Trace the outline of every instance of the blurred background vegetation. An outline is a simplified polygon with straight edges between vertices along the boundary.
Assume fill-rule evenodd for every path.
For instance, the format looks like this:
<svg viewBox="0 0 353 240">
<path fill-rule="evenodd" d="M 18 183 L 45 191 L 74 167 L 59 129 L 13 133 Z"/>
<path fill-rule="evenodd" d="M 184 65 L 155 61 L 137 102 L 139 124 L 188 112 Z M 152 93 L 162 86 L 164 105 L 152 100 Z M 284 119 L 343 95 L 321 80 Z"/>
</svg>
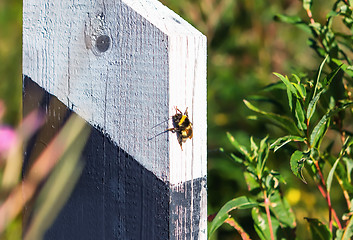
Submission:
<svg viewBox="0 0 353 240">
<path fill-rule="evenodd" d="M 228 130 L 243 145 L 249 146 L 249 137 L 262 138 L 268 134 L 272 137 L 281 136 L 279 129 L 262 121 L 253 121 L 246 118 L 250 115 L 254 115 L 243 105 L 243 99 L 262 101 L 261 94 L 266 95 L 264 87 L 278 81 L 273 72 L 289 75 L 302 72 L 310 74 L 317 70 L 322 60 L 316 54 L 307 44 L 310 34 L 294 26 L 275 21 L 276 14 L 283 14 L 291 16 L 297 15 L 308 22 L 309 20 L 300 0 L 181 0 L 161 0 L 164 4 L 180 15 L 207 36 L 208 44 L 208 171 L 208 214 L 216 213 L 229 199 L 248 194 L 241 169 L 217 150 L 222 147 L 229 151 L 233 150 L 226 136 Z M 306 185 L 293 175 L 290 169 L 288 156 L 279 152 L 270 159 L 269 167 L 278 170 L 288 183 L 284 186 L 283 192 L 294 209 L 298 225 L 298 239 L 308 239 L 308 228 L 303 217 L 316 217 L 323 220 L 327 219 L 328 212 L 326 203 L 314 185 L 310 182 Z M 316 21 L 324 23 L 326 14 L 330 11 L 333 1 L 314 1 L 312 11 Z M 247 232 L 254 231 L 249 211 L 238 211 L 236 218 Z M 232 229 L 224 224 L 223 228 L 215 234 L 214 239 L 240 239 L 239 235 Z M 284 91 L 279 91 L 278 96 L 270 96 L 279 101 L 288 102 Z M 337 207 L 342 199 L 335 199 L 342 194 L 332 194 Z"/>
<path fill-rule="evenodd" d="M 272 126 L 259 121 L 248 120 L 247 116 L 252 114 L 244 105 L 242 100 L 254 98 L 257 93 L 263 91 L 263 87 L 277 80 L 271 72 L 277 72 L 288 75 L 299 72 L 311 72 L 316 70 L 321 61 L 307 45 L 308 34 L 294 26 L 274 21 L 275 14 L 298 15 L 308 20 L 299 0 L 163 0 L 161 2 L 176 12 L 207 36 L 208 42 L 208 161 L 208 214 L 216 213 L 222 205 L 232 198 L 243 195 L 246 191 L 242 173 L 233 163 L 218 151 L 219 146 L 228 149 L 232 149 L 226 137 L 226 131 L 231 132 L 241 144 L 248 145 L 249 136 L 252 135 L 256 138 L 261 138 L 269 134 L 277 134 L 279 130 Z M 7 107 L 5 122 L 11 125 L 17 124 L 21 116 L 21 92 L 22 80 L 21 75 L 22 1 L 16 0 L 0 0 L 0 99 L 4 99 Z M 292 174 L 289 167 L 289 159 L 280 157 L 278 153 L 271 161 L 272 167 L 277 170 L 285 177 L 287 184 L 284 191 L 293 207 L 299 224 L 298 228 L 303 227 L 303 217 L 309 217 L 313 214 L 320 219 L 320 211 L 325 216 L 327 212 L 325 202 L 316 190 L 309 185 L 305 185 Z M 331 1 L 315 1 L 313 5 L 313 14 L 317 21 L 323 20 L 330 9 Z M 218 234 L 218 239 L 237 239 L 237 234 L 225 226 Z M 239 211 L 237 218 L 243 220 L 245 231 L 252 228 L 249 213 Z M 286 101 L 286 96 L 276 96 L 282 98 Z"/>
<path fill-rule="evenodd" d="M 20 119 L 22 106 L 21 102 L 22 88 L 22 79 L 21 75 L 22 57 L 22 1 L 18 0 L 0 0 L 0 99 L 4 100 L 7 109 L 4 121 L 8 124 L 16 125 Z"/>
</svg>

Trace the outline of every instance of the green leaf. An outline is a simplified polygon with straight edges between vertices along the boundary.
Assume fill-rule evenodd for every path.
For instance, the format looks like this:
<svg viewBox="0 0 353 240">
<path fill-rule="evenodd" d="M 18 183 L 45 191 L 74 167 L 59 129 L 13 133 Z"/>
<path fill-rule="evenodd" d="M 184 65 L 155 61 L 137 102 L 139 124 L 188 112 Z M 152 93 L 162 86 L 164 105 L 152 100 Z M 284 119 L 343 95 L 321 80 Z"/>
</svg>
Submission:
<svg viewBox="0 0 353 240">
<path fill-rule="evenodd" d="M 301 84 L 301 80 L 300 79 L 297 75 L 293 74 L 292 73 L 293 77 L 297 80 L 297 83 L 292 83 L 293 85 L 296 89 L 302 99 L 305 99 L 306 95 L 306 90 L 305 85 Z"/>
<path fill-rule="evenodd" d="M 276 14 L 275 16 L 275 20 L 278 20 L 285 23 L 296 24 L 301 23 L 303 22 L 301 18 L 298 16 L 289 16 L 281 14 Z"/>
<path fill-rule="evenodd" d="M 310 136 L 310 143 L 311 147 L 315 147 L 319 148 L 321 141 L 328 128 L 330 123 L 329 121 L 332 114 L 332 111 L 330 111 L 330 112 L 324 115 L 315 127 L 312 132 Z"/>
<path fill-rule="evenodd" d="M 341 61 L 337 59 L 332 59 L 332 61 L 338 65 L 340 65 L 342 70 L 348 75 L 348 76 L 353 77 L 353 66 L 348 66 L 350 65 L 345 64 Z"/>
<path fill-rule="evenodd" d="M 280 223 L 286 227 L 295 228 L 296 226 L 296 219 L 294 214 L 289 204 L 285 198 L 281 197 L 281 194 L 277 190 L 270 198 L 271 205 L 270 206 L 271 211 L 275 217 L 275 218 L 279 220 Z"/>
<path fill-rule="evenodd" d="M 316 106 L 318 101 L 320 97 L 323 92 L 323 90 L 319 92 L 309 103 L 307 111 L 307 117 L 309 124 L 310 122 L 310 120 L 316 109 Z"/>
<path fill-rule="evenodd" d="M 332 183 L 333 175 L 340 160 L 343 156 L 348 148 L 353 144 L 353 138 L 347 137 L 345 141 L 344 145 L 343 145 L 341 150 L 339 156 L 332 167 L 328 175 L 327 180 L 327 191 L 330 192 L 331 185 Z"/>
<path fill-rule="evenodd" d="M 292 85 L 287 76 L 284 76 L 278 73 L 274 73 L 274 75 L 275 75 L 285 84 L 287 91 L 288 100 L 290 109 L 292 110 L 292 94 L 294 94 L 297 98 L 298 96 L 298 95 L 296 91 L 296 88 Z"/>
<path fill-rule="evenodd" d="M 230 155 L 229 155 L 236 163 L 241 164 L 244 162 L 243 159 L 240 158 L 235 155 L 236 154 L 230 153 Z"/>
<path fill-rule="evenodd" d="M 339 163 L 340 158 L 337 158 L 337 159 L 331 169 L 328 175 L 327 179 L 326 183 L 327 181 L 327 189 L 329 195 L 331 187 L 333 176 L 334 173 L 338 163 Z"/>
<path fill-rule="evenodd" d="M 263 212 L 262 212 L 260 208 L 253 208 L 252 211 L 252 219 L 253 217 L 255 231 L 256 231 L 261 240 L 264 240 L 271 239 L 271 237 L 270 230 L 267 218 L 267 215 Z M 272 226 L 274 233 L 279 226 L 279 224 L 277 220 L 271 221 L 272 222 Z M 271 220 L 273 219 L 272 217 Z"/>
<path fill-rule="evenodd" d="M 347 157 L 343 157 L 343 161 L 346 163 L 347 175 L 347 179 L 350 184 L 351 182 L 351 175 L 353 168 L 353 159 Z"/>
<path fill-rule="evenodd" d="M 306 182 L 302 174 L 302 170 L 304 166 L 304 164 L 306 160 L 306 154 L 301 151 L 297 150 L 292 155 L 290 161 L 291 169 L 295 176 L 296 176 L 301 179 L 305 184 Z"/>
<path fill-rule="evenodd" d="M 254 157 L 257 157 L 258 147 L 254 141 L 253 138 L 253 136 L 250 137 L 251 150 L 253 153 Z"/>
<path fill-rule="evenodd" d="M 267 135 L 260 143 L 260 148 L 258 154 L 257 174 L 260 177 L 258 178 L 262 178 L 262 175 L 268 158 L 269 152 L 269 145 L 267 141 L 268 140 L 268 136 Z"/>
<path fill-rule="evenodd" d="M 315 127 L 312 132 L 310 136 L 310 143 L 311 147 L 315 147 L 319 148 L 321 141 L 329 125 L 331 116 L 332 116 L 338 112 L 343 110 L 353 104 L 353 102 L 347 102 L 345 103 L 344 103 L 340 106 L 334 109 L 329 110 L 329 112 L 323 116 L 319 122 Z"/>
<path fill-rule="evenodd" d="M 230 154 L 226 153 L 224 149 L 222 148 L 223 147 L 219 148 L 219 151 L 225 154 L 235 161 L 235 162 L 239 164 L 243 164 L 244 162 L 244 160 L 236 156 L 235 154 L 231 153 Z"/>
<path fill-rule="evenodd" d="M 315 82 L 314 83 L 314 91 L 312 95 L 309 99 L 310 99 L 310 101 L 317 96 L 316 95 L 316 94 L 318 87 L 322 71 L 325 64 L 328 58 L 328 55 L 326 55 L 326 56 L 322 63 L 321 63 L 317 73 L 317 77 Z"/>
<path fill-rule="evenodd" d="M 306 10 L 310 10 L 312 5 L 312 0 L 303 0 L 303 8 Z"/>
<path fill-rule="evenodd" d="M 307 118 L 309 122 L 316 109 L 316 104 L 317 106 L 318 101 L 323 93 L 325 93 L 328 89 L 328 87 L 341 68 L 342 66 L 342 64 L 339 66 L 326 77 L 323 82 L 323 87 L 317 95 L 316 94 L 315 96 L 318 84 L 318 83 L 323 66 L 327 58 L 327 56 L 320 66 L 317 79 L 315 83 L 315 88 L 313 97 L 309 103 L 307 111 Z"/>
<path fill-rule="evenodd" d="M 233 136 L 228 132 L 227 131 L 227 136 L 232 145 L 234 146 L 237 151 L 250 160 L 250 155 L 245 147 L 239 144 Z"/>
<path fill-rule="evenodd" d="M 236 198 L 229 201 L 223 206 L 217 214 L 212 222 L 209 227 L 208 234 L 209 237 L 227 220 L 229 216 L 229 212 L 236 209 L 247 209 L 252 208 L 258 206 L 258 203 L 244 196 L 243 196 Z"/>
<path fill-rule="evenodd" d="M 298 98 L 296 102 L 295 112 L 295 116 L 297 120 L 297 125 L 300 130 L 306 130 L 307 128 L 307 126 L 305 122 L 305 117 L 303 109 L 301 104 Z"/>
<path fill-rule="evenodd" d="M 328 89 L 328 87 L 341 68 L 342 66 L 342 64 L 339 66 L 326 77 L 323 82 L 323 87 L 317 95 L 315 95 L 315 91 L 313 97 L 309 103 L 307 113 L 307 118 L 310 123 L 310 120 L 315 111 L 317 103 L 323 93 L 325 93 Z M 322 70 L 323 64 L 325 63 L 326 57 L 325 59 L 322 64 L 321 64 L 316 83 L 315 87 L 316 89 L 318 85 L 317 83 L 319 80 L 320 74 Z"/>
<path fill-rule="evenodd" d="M 327 75 L 323 82 L 323 89 L 324 87 L 327 91 L 329 85 L 330 85 L 332 81 L 339 71 L 342 69 L 343 63 L 341 63 L 338 67 L 334 68 L 336 69 L 331 72 L 331 73 Z"/>
<path fill-rule="evenodd" d="M 313 33 L 312 32 L 310 28 L 300 17 L 296 16 L 288 16 L 280 14 L 275 15 L 275 21 L 280 21 L 286 23 L 293 24 L 302 30 L 309 34 Z"/>
<path fill-rule="evenodd" d="M 278 139 L 270 145 L 270 148 L 274 148 L 274 152 L 275 152 L 282 147 L 288 143 L 293 141 L 298 142 L 304 142 L 306 139 L 299 136 L 295 136 L 289 135 L 290 136 L 285 136 Z"/>
<path fill-rule="evenodd" d="M 350 136 L 348 136 L 345 141 L 341 149 L 340 154 L 339 156 L 342 157 L 348 149 L 353 143 L 353 138 Z"/>
<path fill-rule="evenodd" d="M 258 191 L 260 187 L 259 182 L 258 184 L 257 178 L 255 174 L 256 173 L 247 172 L 249 171 L 244 171 L 243 173 L 245 181 L 246 182 L 248 191 L 251 192 Z"/>
<path fill-rule="evenodd" d="M 344 229 L 339 229 L 336 231 L 336 235 L 335 240 L 343 240 L 342 236 L 343 238 Z"/>
<path fill-rule="evenodd" d="M 329 240 L 332 238 L 331 233 L 326 225 L 321 222 L 317 219 L 311 218 L 306 218 L 305 216 L 305 218 L 309 224 L 309 227 L 311 231 L 312 239 L 319 240 Z"/>
<path fill-rule="evenodd" d="M 263 111 L 259 109 L 254 106 L 249 102 L 246 100 L 242 100 L 249 109 L 261 114 L 274 124 L 278 126 L 283 129 L 287 130 L 290 134 L 297 135 L 301 135 L 302 132 L 298 129 L 293 120 L 285 116 L 283 116 L 276 114 Z"/>
<path fill-rule="evenodd" d="M 338 238 L 336 237 L 337 240 L 350 240 L 352 238 L 353 234 L 353 216 L 351 216 L 345 229 L 343 230 L 338 234 L 336 235 L 340 235 L 341 238 Z"/>
</svg>

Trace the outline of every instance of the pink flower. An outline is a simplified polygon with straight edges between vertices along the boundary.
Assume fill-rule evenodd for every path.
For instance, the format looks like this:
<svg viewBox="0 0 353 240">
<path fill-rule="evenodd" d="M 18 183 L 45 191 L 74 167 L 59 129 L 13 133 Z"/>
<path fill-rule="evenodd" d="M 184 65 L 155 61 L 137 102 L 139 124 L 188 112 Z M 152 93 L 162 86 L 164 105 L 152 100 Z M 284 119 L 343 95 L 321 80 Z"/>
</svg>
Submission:
<svg viewBox="0 0 353 240">
<path fill-rule="evenodd" d="M 10 127 L 6 126 L 0 126 L 0 156 L 1 156 L 7 153 L 16 143 L 16 138 L 17 138 L 15 130 Z"/>
</svg>

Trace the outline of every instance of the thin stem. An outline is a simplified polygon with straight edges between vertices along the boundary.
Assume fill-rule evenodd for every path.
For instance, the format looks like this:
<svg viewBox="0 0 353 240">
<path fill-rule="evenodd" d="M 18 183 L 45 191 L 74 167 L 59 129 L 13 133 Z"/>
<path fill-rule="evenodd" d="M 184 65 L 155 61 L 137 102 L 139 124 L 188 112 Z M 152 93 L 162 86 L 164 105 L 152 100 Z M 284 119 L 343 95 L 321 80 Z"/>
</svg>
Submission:
<svg viewBox="0 0 353 240">
<path fill-rule="evenodd" d="M 318 182 L 318 185 L 317 185 L 321 193 L 326 200 L 328 205 L 329 211 L 329 225 L 331 233 L 332 231 L 332 214 L 337 224 L 339 229 L 343 228 L 342 227 L 338 217 L 334 209 L 332 208 L 330 196 L 327 191 L 326 185 L 324 180 L 323 175 L 320 168 L 318 164 L 318 161 L 314 160 L 314 164 L 317 170 L 320 177 L 321 182 L 323 186 L 323 188 Z"/>
<path fill-rule="evenodd" d="M 329 193 L 327 193 L 327 201 L 329 209 L 329 228 L 332 233 L 332 224 L 333 226 L 332 213 L 333 212 L 332 209 L 333 211 L 332 207 Z"/>
<path fill-rule="evenodd" d="M 315 22 L 313 18 L 312 13 L 310 9 L 306 9 L 307 14 L 310 20 L 311 24 L 314 24 Z"/>
<path fill-rule="evenodd" d="M 271 216 L 269 207 L 270 205 L 270 201 L 265 190 L 264 191 L 264 202 L 267 218 L 270 232 L 271 238 L 271 240 L 274 240 L 274 237 L 272 225 Z"/>
</svg>

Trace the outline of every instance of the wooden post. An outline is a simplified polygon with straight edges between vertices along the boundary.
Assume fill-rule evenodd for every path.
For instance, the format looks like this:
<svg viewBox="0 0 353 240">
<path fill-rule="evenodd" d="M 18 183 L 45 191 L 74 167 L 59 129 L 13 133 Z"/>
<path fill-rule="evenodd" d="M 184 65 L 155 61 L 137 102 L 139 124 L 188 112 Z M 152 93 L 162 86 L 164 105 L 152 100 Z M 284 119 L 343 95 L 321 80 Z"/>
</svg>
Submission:
<svg viewBox="0 0 353 240">
<path fill-rule="evenodd" d="M 207 239 L 206 168 L 206 38 L 188 23 L 156 0 L 115 0 L 107 1 L 97 0 L 83 1 L 25 0 L 23 7 L 23 34 L 24 114 L 40 106 L 46 111 L 48 121 L 43 128 L 44 136 L 32 144 L 24 153 L 28 162 L 30 152 L 38 152 L 58 130 L 66 114 L 77 114 L 91 126 L 91 133 L 83 154 L 85 165 L 83 172 L 71 196 L 52 226 L 45 234 L 46 239 Z M 183 112 L 187 108 L 193 127 L 193 138 L 186 141 L 181 150 L 175 133 L 164 131 L 173 125 L 169 117 L 175 114 L 175 106 Z M 30 207 L 25 215 L 31 215 Z"/>
</svg>

